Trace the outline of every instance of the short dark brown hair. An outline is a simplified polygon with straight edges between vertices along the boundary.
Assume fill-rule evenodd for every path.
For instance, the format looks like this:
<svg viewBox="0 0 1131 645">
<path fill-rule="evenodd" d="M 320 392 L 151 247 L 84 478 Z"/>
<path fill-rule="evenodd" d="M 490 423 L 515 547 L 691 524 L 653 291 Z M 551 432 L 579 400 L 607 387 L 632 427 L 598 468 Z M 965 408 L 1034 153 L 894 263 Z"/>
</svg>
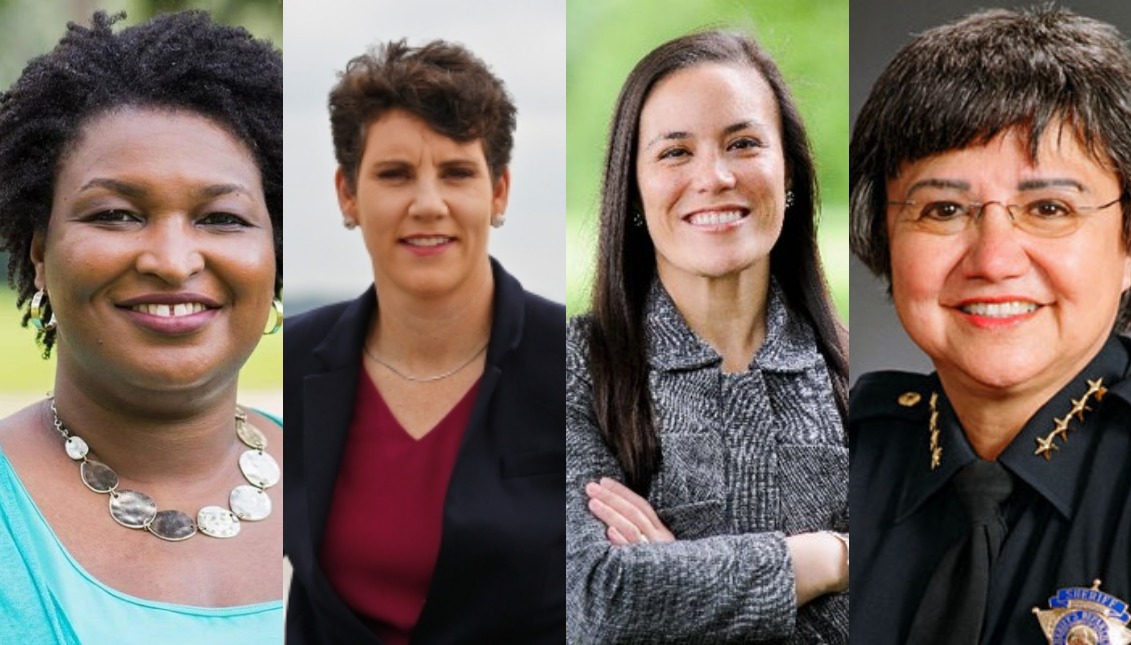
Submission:
<svg viewBox="0 0 1131 645">
<path fill-rule="evenodd" d="M 1131 172 L 1131 52 L 1114 26 L 1058 8 L 1048 6 L 1022 10 L 999 9 L 979 12 L 958 21 L 926 31 L 901 50 L 877 79 L 856 121 L 850 147 L 851 252 L 891 285 L 890 249 L 886 224 L 886 184 L 904 164 L 945 152 L 987 143 L 1002 132 L 1017 129 L 1026 137 L 1032 159 L 1036 160 L 1039 140 L 1048 127 L 1060 125 L 1076 136 L 1093 158 L 1117 171 L 1121 183 L 1124 241 L 1131 242 L 1129 195 Z M 1125 295 L 1116 329 L 1125 330 L 1131 322 L 1131 305 Z"/>
<path fill-rule="evenodd" d="M 481 140 L 492 178 L 498 178 L 510 161 L 517 110 L 502 81 L 493 74 L 484 62 L 460 45 L 437 40 L 418 48 L 409 47 L 403 39 L 376 47 L 349 62 L 329 96 L 329 111 L 336 158 L 351 188 L 355 187 L 368 125 L 391 109 L 402 109 L 422 119 L 435 131 L 460 143 Z"/>
</svg>

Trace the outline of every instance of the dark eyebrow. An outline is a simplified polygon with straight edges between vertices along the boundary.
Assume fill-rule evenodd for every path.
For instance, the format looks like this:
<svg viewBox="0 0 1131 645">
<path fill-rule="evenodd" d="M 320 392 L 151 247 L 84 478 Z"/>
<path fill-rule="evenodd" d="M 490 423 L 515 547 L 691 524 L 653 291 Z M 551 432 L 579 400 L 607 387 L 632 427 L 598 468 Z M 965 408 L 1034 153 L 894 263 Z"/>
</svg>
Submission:
<svg viewBox="0 0 1131 645">
<path fill-rule="evenodd" d="M 130 183 L 107 178 L 94 178 L 82 186 L 78 192 L 82 192 L 96 188 L 101 188 L 112 191 L 131 198 L 140 198 L 145 196 L 148 192 L 143 187 Z"/>
<path fill-rule="evenodd" d="M 645 151 L 651 147 L 656 143 L 660 141 L 680 140 L 690 138 L 691 134 L 685 131 L 673 131 L 660 134 L 645 145 Z"/>
<path fill-rule="evenodd" d="M 446 169 L 449 168 L 462 168 L 471 167 L 478 168 L 478 164 L 474 158 L 456 158 L 443 161 L 438 164 L 440 168 Z"/>
<path fill-rule="evenodd" d="M 208 199 L 236 193 L 242 194 L 250 196 L 250 191 L 245 187 L 239 184 L 213 184 L 197 189 L 195 192 L 198 197 Z"/>
<path fill-rule="evenodd" d="M 967 191 L 971 189 L 970 183 L 962 180 L 955 180 L 930 178 L 918 181 L 911 185 L 906 193 L 906 197 L 910 197 L 914 192 L 921 188 L 929 188 L 952 189 Z"/>
<path fill-rule="evenodd" d="M 137 199 L 145 198 L 148 194 L 148 190 L 144 186 L 109 178 L 94 178 L 81 187 L 79 192 L 100 188 L 120 194 L 128 198 Z M 197 189 L 193 192 L 198 198 L 209 199 L 235 193 L 251 195 L 247 188 L 239 184 L 212 184 Z"/>
<path fill-rule="evenodd" d="M 749 128 L 753 128 L 757 129 L 761 127 L 761 124 L 756 121 L 750 120 L 738 122 L 726 127 L 723 131 L 723 135 L 726 136 Z"/>
<path fill-rule="evenodd" d="M 644 149 L 647 150 L 656 143 L 663 140 L 677 140 L 686 139 L 691 137 L 691 133 L 684 131 L 673 131 L 660 134 L 646 144 Z M 759 122 L 752 120 L 744 120 L 730 125 L 723 129 L 722 133 L 725 137 L 748 128 L 758 128 L 762 126 Z"/>
<path fill-rule="evenodd" d="M 1072 188 L 1082 193 L 1087 192 L 1083 184 L 1073 179 L 1067 178 L 1051 178 L 1047 179 L 1032 179 L 1021 181 L 1018 185 L 1018 191 L 1038 190 L 1051 187 L 1061 187 Z"/>
</svg>

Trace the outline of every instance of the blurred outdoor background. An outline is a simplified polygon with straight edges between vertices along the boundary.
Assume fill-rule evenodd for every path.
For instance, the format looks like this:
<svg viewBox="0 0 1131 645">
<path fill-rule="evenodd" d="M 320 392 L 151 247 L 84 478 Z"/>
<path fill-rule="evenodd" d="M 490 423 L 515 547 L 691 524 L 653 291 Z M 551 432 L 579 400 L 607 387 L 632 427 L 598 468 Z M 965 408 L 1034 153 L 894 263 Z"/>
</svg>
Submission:
<svg viewBox="0 0 1131 645">
<path fill-rule="evenodd" d="M 47 2 L 36 0 L 0 0 L 0 88 L 6 89 L 19 75 L 28 60 L 52 49 L 64 32 L 68 20 L 86 24 L 96 10 L 103 9 L 113 13 L 125 11 L 128 17 L 118 27 L 143 21 L 158 13 L 190 8 L 206 9 L 220 22 L 243 26 L 258 37 L 268 39 L 280 47 L 282 40 L 282 1 L 278 0 L 62 0 Z M 20 327 L 21 311 L 16 309 L 16 295 L 5 280 L 0 281 L 0 417 L 6 416 L 15 410 L 43 396 L 52 387 L 54 376 L 54 358 L 43 360 L 32 329 Z M 265 337 L 241 374 L 241 403 L 282 414 L 282 333 Z M 0 264 L 7 275 L 8 256 L 0 251 Z"/>
<path fill-rule="evenodd" d="M 567 5 L 567 129 L 567 306 L 571 316 L 586 310 L 597 227 L 598 192 L 608 126 L 616 96 L 629 71 L 647 52 L 669 39 L 703 27 L 717 26 L 752 33 L 771 52 L 795 95 L 815 151 L 823 203 L 819 229 L 823 261 L 843 322 L 848 323 L 848 138 L 849 0 L 703 0 L 691 3 L 681 0 L 628 0 L 586 1 L 568 0 Z"/>
</svg>

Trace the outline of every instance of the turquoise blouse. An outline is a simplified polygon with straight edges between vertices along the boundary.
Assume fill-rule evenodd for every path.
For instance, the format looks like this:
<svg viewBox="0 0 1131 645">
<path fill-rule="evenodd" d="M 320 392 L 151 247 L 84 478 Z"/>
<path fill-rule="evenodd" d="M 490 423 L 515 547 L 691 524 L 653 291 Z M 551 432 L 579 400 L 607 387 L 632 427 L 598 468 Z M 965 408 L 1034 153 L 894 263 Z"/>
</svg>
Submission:
<svg viewBox="0 0 1131 645">
<path fill-rule="evenodd" d="M 171 645 L 238 643 L 245 645 L 281 645 L 283 641 L 283 604 L 282 600 L 243 606 L 214 608 L 179 605 L 142 599 L 112 589 L 90 575 L 66 550 L 22 484 L 5 455 L 0 450 L 0 643 L 41 644 L 161 643 Z"/>
</svg>

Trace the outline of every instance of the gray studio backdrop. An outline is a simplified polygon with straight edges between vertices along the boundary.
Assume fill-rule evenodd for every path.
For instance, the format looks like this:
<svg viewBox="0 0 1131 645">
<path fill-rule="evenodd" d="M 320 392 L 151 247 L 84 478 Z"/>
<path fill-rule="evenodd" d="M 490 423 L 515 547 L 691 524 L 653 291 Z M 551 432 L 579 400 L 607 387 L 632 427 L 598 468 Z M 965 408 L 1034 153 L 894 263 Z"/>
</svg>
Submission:
<svg viewBox="0 0 1131 645">
<path fill-rule="evenodd" d="M 873 82 L 893 56 L 917 33 L 984 8 L 1033 6 L 1034 2 L 951 0 L 941 3 L 913 3 L 900 0 L 852 0 L 850 7 L 851 42 L 850 47 L 850 97 L 851 117 L 854 122 Z M 922 372 L 934 371 L 930 362 L 905 335 L 887 296 L 885 285 L 873 276 L 865 266 L 853 258 L 850 270 L 851 326 L 851 376 L 853 383 L 861 374 L 882 369 L 898 369 Z M 1131 3 L 1111 0 L 1072 0 L 1056 4 L 1081 14 L 1114 24 L 1126 37 L 1131 36 Z"/>
</svg>

